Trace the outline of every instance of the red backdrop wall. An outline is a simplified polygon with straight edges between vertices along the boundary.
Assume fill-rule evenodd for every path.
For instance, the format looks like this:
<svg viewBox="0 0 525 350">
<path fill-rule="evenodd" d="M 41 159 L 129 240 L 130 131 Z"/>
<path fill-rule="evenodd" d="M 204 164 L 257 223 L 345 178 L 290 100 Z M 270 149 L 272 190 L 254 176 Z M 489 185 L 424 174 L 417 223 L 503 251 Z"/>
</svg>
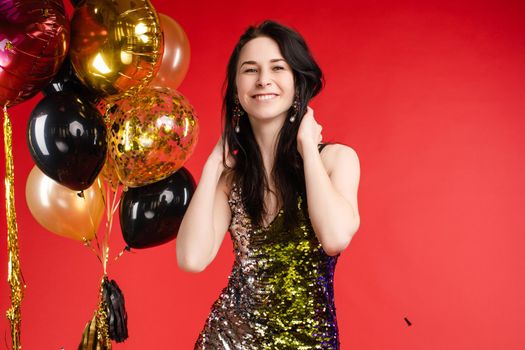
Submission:
<svg viewBox="0 0 525 350">
<path fill-rule="evenodd" d="M 201 127 L 200 141 L 187 166 L 198 180 L 204 162 L 220 134 L 220 95 L 227 59 L 239 36 L 247 26 L 270 17 L 296 28 L 304 35 L 326 75 L 326 88 L 312 104 L 326 140 L 342 141 L 357 150 L 361 164 L 361 181 L 359 191 L 360 229 L 340 259 L 336 272 L 335 291 L 342 349 L 522 349 L 524 345 L 525 285 L 523 281 L 525 239 L 523 222 L 525 127 L 525 28 L 523 24 L 525 5 L 524 1 L 366 1 L 345 1 L 303 2 L 283 0 L 258 2 L 236 1 L 153 1 L 157 10 L 177 20 L 189 35 L 192 52 L 190 70 L 180 89 L 197 109 Z M 39 226 L 28 211 L 24 196 L 25 180 L 33 165 L 24 139 L 28 116 L 41 95 L 9 110 L 14 126 L 15 180 L 22 267 L 27 286 L 23 307 L 22 343 L 25 349 L 76 349 L 84 327 L 96 307 L 101 266 L 90 251 L 78 243 L 51 234 Z M 129 319 L 129 339 L 115 349 L 191 349 L 213 302 L 226 284 L 233 259 L 231 242 L 227 237 L 215 261 L 204 273 L 192 275 L 177 269 L 174 241 L 157 248 L 126 254 L 109 268 L 110 277 L 118 281 L 125 294 Z M 5 232 L 0 240 L 0 310 L 9 307 Z M 118 227 L 114 228 L 111 244 L 113 254 L 125 247 Z M 8 323 L 2 316 L 0 332 L 8 338 Z"/>
</svg>

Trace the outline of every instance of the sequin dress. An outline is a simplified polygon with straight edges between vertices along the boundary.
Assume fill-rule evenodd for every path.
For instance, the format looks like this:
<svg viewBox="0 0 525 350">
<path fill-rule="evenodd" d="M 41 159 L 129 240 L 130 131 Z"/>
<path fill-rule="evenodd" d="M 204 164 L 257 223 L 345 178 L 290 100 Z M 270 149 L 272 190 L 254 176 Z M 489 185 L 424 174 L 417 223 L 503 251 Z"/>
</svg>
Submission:
<svg viewBox="0 0 525 350">
<path fill-rule="evenodd" d="M 338 256 L 331 257 L 325 253 L 315 234 L 308 217 L 299 209 L 299 225 L 288 232 L 284 228 L 283 209 L 267 227 L 254 227 L 243 206 L 241 190 L 234 184 L 230 193 L 229 202 L 232 214 L 230 232 L 234 248 L 235 259 L 228 283 L 213 306 L 195 345 L 195 350 L 221 349 L 228 350 L 277 349 L 303 350 L 312 349 L 340 349 L 333 288 L 334 271 Z M 300 209 L 304 200 L 299 196 L 297 202 Z"/>
</svg>

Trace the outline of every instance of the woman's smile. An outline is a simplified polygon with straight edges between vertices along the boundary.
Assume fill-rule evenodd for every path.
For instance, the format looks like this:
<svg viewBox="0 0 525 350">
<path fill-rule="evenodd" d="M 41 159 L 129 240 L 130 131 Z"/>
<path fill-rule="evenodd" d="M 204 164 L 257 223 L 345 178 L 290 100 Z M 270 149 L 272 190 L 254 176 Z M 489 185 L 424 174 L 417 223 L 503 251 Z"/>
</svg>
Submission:
<svg viewBox="0 0 525 350">
<path fill-rule="evenodd" d="M 266 101 L 273 100 L 279 96 L 279 95 L 272 93 L 269 93 L 265 94 L 257 94 L 252 97 L 253 98 L 257 101 L 261 101 L 262 102 Z"/>
</svg>

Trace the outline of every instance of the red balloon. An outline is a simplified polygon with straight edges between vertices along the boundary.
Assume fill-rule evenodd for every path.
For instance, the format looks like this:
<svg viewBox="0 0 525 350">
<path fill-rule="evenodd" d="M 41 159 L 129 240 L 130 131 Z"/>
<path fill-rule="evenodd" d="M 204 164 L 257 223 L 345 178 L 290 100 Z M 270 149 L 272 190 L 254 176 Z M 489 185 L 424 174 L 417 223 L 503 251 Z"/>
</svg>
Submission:
<svg viewBox="0 0 525 350">
<path fill-rule="evenodd" d="M 165 87 L 176 90 L 183 80 L 188 70 L 190 61 L 190 48 L 189 41 L 182 27 L 173 19 L 166 15 L 159 13 L 160 24 L 164 37 L 164 50 L 159 70 L 154 78 L 149 85 L 151 87 Z"/>
<path fill-rule="evenodd" d="M 67 53 L 70 33 L 69 22 L 62 0 L 1 0 L 0 5 L 0 106 L 12 106 L 32 97 L 49 82 L 58 71 Z"/>
</svg>

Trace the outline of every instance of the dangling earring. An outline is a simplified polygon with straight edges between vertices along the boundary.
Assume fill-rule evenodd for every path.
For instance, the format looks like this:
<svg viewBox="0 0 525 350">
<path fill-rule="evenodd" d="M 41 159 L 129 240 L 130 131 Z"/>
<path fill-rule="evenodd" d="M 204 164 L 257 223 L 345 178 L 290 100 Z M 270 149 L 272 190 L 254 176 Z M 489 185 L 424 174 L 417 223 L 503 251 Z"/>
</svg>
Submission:
<svg viewBox="0 0 525 350">
<path fill-rule="evenodd" d="M 240 132 L 240 128 L 239 123 L 241 117 L 244 113 L 240 105 L 238 98 L 236 97 L 234 101 L 233 115 L 233 119 L 235 126 L 235 132 L 238 133 Z"/>
<path fill-rule="evenodd" d="M 294 101 L 291 107 L 291 115 L 289 119 L 289 120 L 292 124 L 295 120 L 297 116 L 299 109 L 299 98 L 297 93 L 295 96 L 295 97 Z"/>
</svg>

